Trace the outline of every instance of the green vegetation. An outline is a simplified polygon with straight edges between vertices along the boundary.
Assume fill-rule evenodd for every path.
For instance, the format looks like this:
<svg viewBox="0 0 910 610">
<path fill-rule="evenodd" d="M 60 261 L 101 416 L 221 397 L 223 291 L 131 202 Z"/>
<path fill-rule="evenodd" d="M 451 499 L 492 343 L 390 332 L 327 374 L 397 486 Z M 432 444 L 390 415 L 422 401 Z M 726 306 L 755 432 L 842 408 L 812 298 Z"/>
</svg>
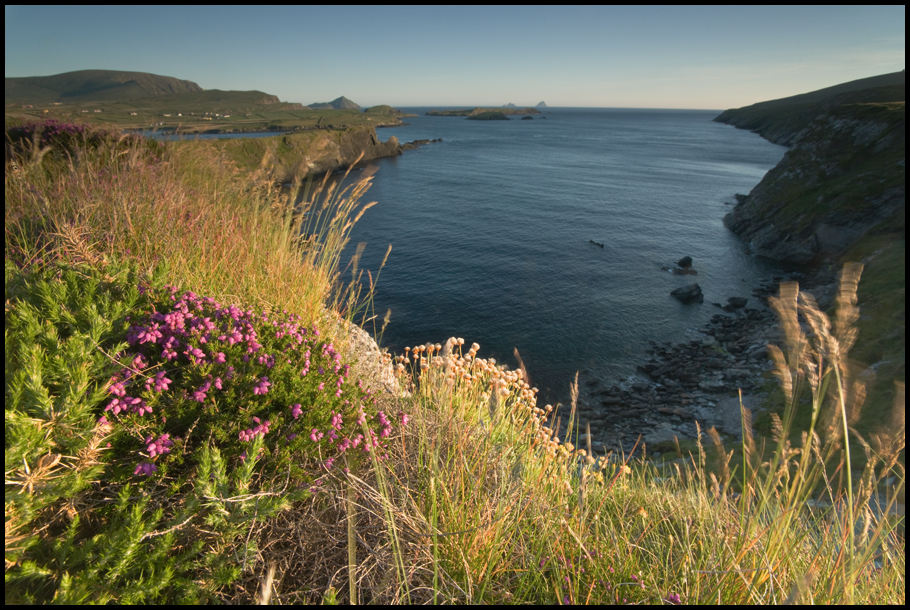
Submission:
<svg viewBox="0 0 910 610">
<path fill-rule="evenodd" d="M 817 273 L 829 274 L 847 262 L 863 261 L 864 271 L 858 294 L 862 315 L 857 322 L 858 338 L 852 353 L 852 365 L 861 373 L 870 392 L 864 406 L 865 417 L 854 424 L 861 435 L 871 434 L 877 422 L 887 421 L 895 396 L 893 381 L 905 381 L 905 99 L 904 76 L 902 72 L 860 80 L 805 94 L 726 111 L 715 120 L 758 131 L 769 140 L 792 145 L 782 162 L 771 170 L 743 204 L 725 218 L 725 223 L 750 242 L 763 241 L 758 253 L 768 255 L 779 244 L 804 244 L 803 252 L 817 252 L 815 263 L 826 257 Z M 797 418 L 797 429 L 805 429 L 809 420 Z M 832 316 L 834 303 L 825 312 Z"/>
<path fill-rule="evenodd" d="M 905 100 L 905 76 L 903 71 L 853 81 L 807 93 L 759 103 L 744 107 L 725 111 L 713 120 L 753 131 L 775 143 L 789 145 L 796 134 L 813 120 L 820 111 L 837 105 L 852 104 L 886 103 Z"/>
<path fill-rule="evenodd" d="M 204 91 L 199 85 L 193 82 L 164 76 L 141 72 L 102 70 L 83 70 L 42 77 L 5 77 L 5 104 L 46 104 L 61 103 L 111 101 L 160 95 L 164 95 Z"/>
<path fill-rule="evenodd" d="M 462 339 L 411 348 L 396 358 L 390 390 L 360 372 L 359 354 L 344 338 L 345 318 L 363 323 L 374 317 L 354 259 L 350 276 L 339 274 L 339 257 L 371 177 L 346 186 L 305 186 L 304 206 L 223 160 L 216 148 L 180 146 L 56 126 L 51 134 L 9 140 L 5 177 L 6 333 L 6 602 L 49 603 L 544 603 L 905 603 L 904 519 L 890 514 L 906 478 L 897 456 L 904 444 L 903 391 L 895 399 L 894 419 L 881 420 L 865 441 L 848 429 L 862 419 L 855 374 L 845 365 L 854 326 L 857 267 L 848 267 L 834 325 L 791 285 L 776 304 L 787 333 L 787 344 L 775 355 L 787 405 L 767 449 L 746 434 L 737 470 L 713 431 L 717 463 L 709 465 L 703 448 L 662 466 L 592 453 L 554 438 L 554 409 L 539 406 L 524 374 L 478 358 Z M 787 441 L 799 412 L 805 408 L 811 423 L 796 445 Z M 868 454 L 865 471 L 854 473 L 852 452 Z"/>
<path fill-rule="evenodd" d="M 328 108 L 312 109 L 297 103 L 280 102 L 276 96 L 259 91 L 239 91 L 203 90 L 195 83 L 146 73 L 89 70 L 46 77 L 6 78 L 6 115 L 22 121 L 46 118 L 133 130 L 178 131 L 185 134 L 272 131 L 291 131 L 322 128 L 338 128 L 354 126 L 400 126 L 402 113 L 385 113 L 381 116 L 364 116 L 357 105 L 340 109 Z"/>
</svg>

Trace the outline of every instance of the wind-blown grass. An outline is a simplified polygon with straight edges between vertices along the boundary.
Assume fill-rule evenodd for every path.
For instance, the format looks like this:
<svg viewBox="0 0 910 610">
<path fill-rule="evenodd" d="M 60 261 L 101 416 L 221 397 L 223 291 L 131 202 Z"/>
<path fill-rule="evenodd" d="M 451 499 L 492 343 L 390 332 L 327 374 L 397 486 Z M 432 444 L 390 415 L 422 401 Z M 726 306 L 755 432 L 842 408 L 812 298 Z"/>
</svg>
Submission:
<svg viewBox="0 0 910 610">
<path fill-rule="evenodd" d="M 356 356 L 335 340 L 338 317 L 369 312 L 369 295 L 358 292 L 361 275 L 353 262 L 352 286 L 340 282 L 339 257 L 370 181 L 310 188 L 299 208 L 293 198 L 213 157 L 189 157 L 180 149 L 95 134 L 96 140 L 26 140 L 9 150 L 6 168 L 6 602 L 555 603 L 904 603 L 904 517 L 891 514 L 906 477 L 897 455 L 904 447 L 903 388 L 891 421 L 866 440 L 853 432 L 863 393 L 846 357 L 855 335 L 857 267 L 847 267 L 834 325 L 796 285 L 783 285 L 776 305 L 788 343 L 774 353 L 788 408 L 775 424 L 774 447 L 765 448 L 750 436 L 749 413 L 744 410 L 743 470 L 735 470 L 717 432 L 709 430 L 720 463 L 708 465 L 705 451 L 662 465 L 594 454 L 557 439 L 555 409 L 539 404 L 523 373 L 477 357 L 478 346 L 456 339 L 409 349 L 389 361 L 398 387 L 366 393 L 345 366 Z M 813 422 L 798 445 L 790 443 L 794 414 L 808 391 Z M 862 448 L 866 470 L 851 471 L 851 454 Z M 383 451 L 361 451 L 371 438 Z"/>
</svg>

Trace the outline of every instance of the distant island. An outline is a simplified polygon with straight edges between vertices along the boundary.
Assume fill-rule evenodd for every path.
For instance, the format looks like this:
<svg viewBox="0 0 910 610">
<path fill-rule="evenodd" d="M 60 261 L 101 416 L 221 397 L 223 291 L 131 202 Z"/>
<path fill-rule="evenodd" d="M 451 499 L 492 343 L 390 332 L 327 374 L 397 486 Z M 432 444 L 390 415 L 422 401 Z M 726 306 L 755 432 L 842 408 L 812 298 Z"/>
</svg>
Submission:
<svg viewBox="0 0 910 610">
<path fill-rule="evenodd" d="M 484 112 L 470 115 L 466 118 L 469 120 L 511 120 L 503 112 L 495 111 L 491 111 L 487 112 Z"/>
<path fill-rule="evenodd" d="M 308 107 L 312 109 L 335 109 L 339 110 L 346 109 L 361 109 L 361 106 L 349 99 L 343 96 L 342 96 L 330 102 L 308 104 Z"/>
<path fill-rule="evenodd" d="M 336 129 L 359 126 L 390 127 L 403 125 L 401 118 L 408 115 L 390 106 L 375 106 L 363 112 L 358 104 L 343 96 L 329 102 L 307 105 L 282 101 L 276 96 L 260 91 L 239 91 L 205 90 L 195 82 L 150 73 L 106 70 L 82 70 L 50 76 L 32 77 L 6 77 L 5 82 L 5 115 L 18 120 L 52 119 L 110 126 L 125 130 L 156 130 L 164 132 L 178 131 L 184 134 L 203 133 L 288 132 L 315 129 Z"/>
<path fill-rule="evenodd" d="M 479 115 L 485 113 L 500 113 L 504 115 L 517 115 L 542 114 L 534 108 L 517 108 L 513 107 L 493 108 L 476 107 L 472 109 L 442 110 L 434 110 L 424 113 L 428 116 L 460 116 L 469 117 Z"/>
<path fill-rule="evenodd" d="M 547 106 L 544 101 L 541 101 L 534 107 L 539 108 L 546 108 Z M 509 103 L 504 105 L 503 104 L 503 108 L 517 108 L 517 107 L 514 103 Z"/>
</svg>

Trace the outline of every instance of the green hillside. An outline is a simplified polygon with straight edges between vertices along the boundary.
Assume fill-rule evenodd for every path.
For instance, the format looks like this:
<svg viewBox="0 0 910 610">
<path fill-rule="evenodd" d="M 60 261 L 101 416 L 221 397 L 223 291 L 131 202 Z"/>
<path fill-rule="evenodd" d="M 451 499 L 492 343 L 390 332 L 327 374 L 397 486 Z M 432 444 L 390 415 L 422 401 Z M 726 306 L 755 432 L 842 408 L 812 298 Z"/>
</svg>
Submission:
<svg viewBox="0 0 910 610">
<path fill-rule="evenodd" d="M 783 145 L 789 145 L 800 130 L 809 124 L 820 110 L 846 104 L 865 103 L 885 103 L 905 100 L 905 73 L 901 71 L 857 80 L 803 94 L 758 103 L 744 107 L 725 111 L 713 120 L 756 132 L 772 142 Z"/>
<path fill-rule="evenodd" d="M 170 77 L 141 72 L 98 70 L 83 70 L 42 77 L 5 77 L 5 104 L 38 104 L 111 101 L 150 96 L 165 95 L 204 91 L 199 85 L 193 82 Z"/>
<path fill-rule="evenodd" d="M 147 73 L 98 70 L 86 70 L 45 77 L 6 78 L 5 114 L 17 123 L 40 119 L 52 119 L 133 130 L 179 131 L 186 134 L 200 133 L 284 131 L 362 126 L 377 127 L 401 125 L 401 112 L 372 112 L 367 116 L 360 112 L 360 106 L 343 97 L 311 108 L 298 103 L 280 101 L 278 97 L 261 91 L 242 91 L 204 90 L 195 83 Z"/>
<path fill-rule="evenodd" d="M 852 353 L 860 370 L 866 370 L 868 395 L 864 409 L 865 417 L 855 425 L 860 432 L 868 431 L 888 416 L 898 391 L 893 381 L 905 381 L 905 135 L 906 127 L 903 72 L 866 79 L 802 95 L 726 111 L 714 120 L 756 131 L 767 139 L 791 146 L 782 160 L 724 219 L 724 224 L 743 239 L 754 254 L 806 269 L 815 296 L 829 306 L 833 303 L 835 273 L 847 262 L 860 262 L 864 267 L 858 293 L 858 339 Z M 875 85 L 866 89 L 855 89 L 856 83 Z"/>
</svg>

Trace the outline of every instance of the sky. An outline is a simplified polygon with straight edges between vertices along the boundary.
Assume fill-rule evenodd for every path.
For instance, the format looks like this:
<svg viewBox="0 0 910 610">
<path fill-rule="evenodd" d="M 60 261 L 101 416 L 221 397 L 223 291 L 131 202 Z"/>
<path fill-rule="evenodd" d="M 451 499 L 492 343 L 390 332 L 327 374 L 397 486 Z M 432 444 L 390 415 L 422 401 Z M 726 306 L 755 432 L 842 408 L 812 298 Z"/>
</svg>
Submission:
<svg viewBox="0 0 910 610">
<path fill-rule="evenodd" d="M 252 6 L 5 6 L 5 73 L 7 77 L 42 76 L 84 69 L 139 71 L 191 80 L 205 89 L 265 91 L 285 101 L 305 103 L 326 102 L 343 95 L 361 105 L 427 106 L 534 105 L 543 100 L 548 106 L 725 109 L 810 91 L 862 78 L 905 69 L 905 6 L 704 7 L 550 7 Z"/>
</svg>

